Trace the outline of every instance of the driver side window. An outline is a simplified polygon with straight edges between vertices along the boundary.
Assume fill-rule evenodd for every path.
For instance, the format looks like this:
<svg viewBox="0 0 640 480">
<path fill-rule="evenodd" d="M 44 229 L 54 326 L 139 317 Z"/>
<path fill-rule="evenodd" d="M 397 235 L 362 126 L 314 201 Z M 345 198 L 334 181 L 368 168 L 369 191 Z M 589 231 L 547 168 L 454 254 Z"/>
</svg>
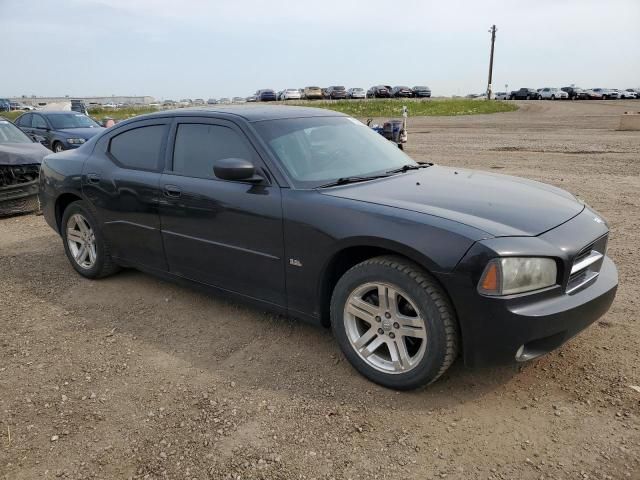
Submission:
<svg viewBox="0 0 640 480">
<path fill-rule="evenodd" d="M 34 128 L 38 128 L 42 129 L 47 128 L 47 124 L 45 120 L 41 116 L 37 115 L 33 115 L 32 122 L 33 129 Z"/>
</svg>

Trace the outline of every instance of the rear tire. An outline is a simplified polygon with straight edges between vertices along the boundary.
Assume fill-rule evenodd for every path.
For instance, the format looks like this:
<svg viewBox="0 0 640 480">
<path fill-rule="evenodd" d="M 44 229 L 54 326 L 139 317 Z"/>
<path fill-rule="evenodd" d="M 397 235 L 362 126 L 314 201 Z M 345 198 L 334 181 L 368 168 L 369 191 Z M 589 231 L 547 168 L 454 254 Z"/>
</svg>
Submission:
<svg viewBox="0 0 640 480">
<path fill-rule="evenodd" d="M 93 279 L 102 278 L 112 274 L 119 270 L 119 266 L 112 259 L 109 246 L 100 229 L 97 221 L 84 201 L 77 201 L 68 205 L 63 214 L 60 228 L 66 255 L 74 269 L 82 276 Z"/>
<path fill-rule="evenodd" d="M 357 371 L 372 381 L 386 387 L 401 390 L 414 389 L 434 382 L 446 371 L 457 357 L 459 350 L 459 333 L 455 312 L 446 294 L 435 280 L 421 267 L 406 259 L 396 256 L 380 256 L 365 261 L 353 267 L 342 276 L 335 287 L 331 301 L 331 321 L 334 334 L 344 354 Z"/>
</svg>

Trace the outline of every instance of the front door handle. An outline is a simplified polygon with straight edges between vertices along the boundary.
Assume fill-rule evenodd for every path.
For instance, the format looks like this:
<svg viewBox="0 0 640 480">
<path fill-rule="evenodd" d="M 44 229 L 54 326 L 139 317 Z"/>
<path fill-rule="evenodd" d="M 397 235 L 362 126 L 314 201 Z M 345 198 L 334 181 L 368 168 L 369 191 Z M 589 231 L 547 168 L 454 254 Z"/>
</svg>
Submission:
<svg viewBox="0 0 640 480">
<path fill-rule="evenodd" d="M 177 186 L 173 185 L 165 185 L 164 188 L 164 195 L 168 197 L 175 198 L 180 197 L 181 195 L 181 191 Z"/>
<path fill-rule="evenodd" d="M 88 182 L 92 184 L 96 184 L 100 183 L 100 175 L 93 173 L 89 173 L 88 175 L 87 173 L 87 178 Z"/>
</svg>

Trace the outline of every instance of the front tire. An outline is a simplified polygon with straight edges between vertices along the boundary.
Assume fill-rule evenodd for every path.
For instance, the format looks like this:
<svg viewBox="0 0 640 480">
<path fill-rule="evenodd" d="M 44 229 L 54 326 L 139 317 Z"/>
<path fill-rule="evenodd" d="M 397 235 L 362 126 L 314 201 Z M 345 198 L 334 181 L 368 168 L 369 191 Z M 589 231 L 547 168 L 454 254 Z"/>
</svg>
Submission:
<svg viewBox="0 0 640 480">
<path fill-rule="evenodd" d="M 331 321 L 334 334 L 343 352 L 351 364 L 363 375 L 372 381 L 389 388 L 404 390 L 417 388 L 434 382 L 448 369 L 458 355 L 459 347 L 458 326 L 454 310 L 446 294 L 435 280 L 419 266 L 403 258 L 395 256 L 382 256 L 370 259 L 353 267 L 342 276 L 335 287 L 331 301 Z"/>
<path fill-rule="evenodd" d="M 102 233 L 95 218 L 84 201 L 77 201 L 70 204 L 64 211 L 60 228 L 66 255 L 74 269 L 82 276 L 93 279 L 106 277 L 116 272 L 119 268 L 111 257 L 109 246 Z"/>
<path fill-rule="evenodd" d="M 54 142 L 52 146 L 52 149 L 54 153 L 59 153 L 65 150 L 63 144 L 60 142 Z"/>
</svg>

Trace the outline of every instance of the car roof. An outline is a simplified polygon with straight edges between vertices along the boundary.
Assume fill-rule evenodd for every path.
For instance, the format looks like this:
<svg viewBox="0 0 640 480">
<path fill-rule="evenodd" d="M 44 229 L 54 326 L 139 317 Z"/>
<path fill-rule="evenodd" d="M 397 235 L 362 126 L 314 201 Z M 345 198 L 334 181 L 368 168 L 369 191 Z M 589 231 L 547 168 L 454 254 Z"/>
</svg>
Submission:
<svg viewBox="0 0 640 480">
<path fill-rule="evenodd" d="M 143 118 L 147 119 L 150 118 L 172 116 L 172 117 L 187 116 L 200 116 L 204 117 L 222 114 L 240 117 L 249 122 L 254 122 L 268 120 L 298 118 L 347 116 L 342 113 L 326 109 L 294 106 L 272 105 L 231 105 L 225 106 L 221 105 L 213 107 L 204 107 L 174 110 L 167 110 L 132 118 L 131 120 Z"/>
<path fill-rule="evenodd" d="M 53 115 L 70 114 L 81 115 L 82 113 L 70 110 L 68 111 L 42 111 L 32 112 L 47 116 L 48 115 Z"/>
</svg>

